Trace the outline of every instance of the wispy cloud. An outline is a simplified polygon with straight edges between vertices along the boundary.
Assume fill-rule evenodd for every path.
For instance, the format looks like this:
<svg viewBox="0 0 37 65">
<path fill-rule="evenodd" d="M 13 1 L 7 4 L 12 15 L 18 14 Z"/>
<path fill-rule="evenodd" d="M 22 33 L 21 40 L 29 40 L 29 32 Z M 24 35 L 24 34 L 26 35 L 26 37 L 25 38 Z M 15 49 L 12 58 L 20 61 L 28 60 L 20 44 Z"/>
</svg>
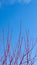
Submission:
<svg viewBox="0 0 37 65">
<path fill-rule="evenodd" d="M 0 9 L 2 5 L 2 4 L 1 0 L 0 3 Z"/>
<path fill-rule="evenodd" d="M 19 4 L 23 3 L 26 4 L 24 3 L 28 4 L 32 1 L 30 0 L 1 0 L 0 2 L 0 6 L 4 4 L 7 5 L 12 5 L 16 3 L 21 3 Z"/>
<path fill-rule="evenodd" d="M 26 4 L 24 3 L 28 4 L 32 1 L 30 0 L 18 0 L 19 3 L 23 3 Z"/>
</svg>

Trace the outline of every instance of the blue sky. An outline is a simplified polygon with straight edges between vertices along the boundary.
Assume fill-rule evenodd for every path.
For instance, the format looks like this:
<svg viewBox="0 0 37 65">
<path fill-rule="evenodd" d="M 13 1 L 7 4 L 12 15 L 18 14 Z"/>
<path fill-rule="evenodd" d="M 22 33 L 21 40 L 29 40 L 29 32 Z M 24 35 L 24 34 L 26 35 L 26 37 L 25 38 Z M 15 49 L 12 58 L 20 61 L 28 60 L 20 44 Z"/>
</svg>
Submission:
<svg viewBox="0 0 37 65">
<path fill-rule="evenodd" d="M 20 2 L 19 4 L 16 0 L 16 3 L 13 4 L 10 4 L 8 3 L 8 4 L 6 4 L 5 3 L 0 6 L 0 28 L 2 27 L 2 25 L 7 27 L 8 22 L 10 22 L 11 25 L 12 25 L 13 28 L 17 27 L 16 28 L 19 27 L 20 20 L 22 21 L 22 27 L 24 31 L 24 27 L 25 29 L 28 28 L 30 30 L 30 32 L 33 32 L 31 34 L 33 34 L 34 37 L 37 34 L 36 28 L 37 28 L 37 0 L 35 0 L 33 1 L 33 0 L 29 1 L 29 3 L 22 3 Z M 17 23 L 15 24 L 15 23 Z M 1 1 L 0 1 L 1 2 Z M 34 30 L 35 29 L 35 30 Z M 31 31 L 32 30 L 32 31 Z"/>
<path fill-rule="evenodd" d="M 5 0 L 0 0 L 0 35 L 2 30 L 2 27 L 4 27 L 4 30 L 5 30 L 5 34 L 7 34 L 8 31 L 8 22 L 10 24 L 10 27 L 12 31 L 13 39 L 15 40 L 13 42 L 16 42 L 18 38 L 18 36 L 20 31 L 20 20 L 22 24 L 22 34 L 25 34 L 26 30 L 29 29 L 29 34 L 30 34 L 30 37 L 35 38 L 37 37 L 37 0 L 10 0 L 8 1 L 8 0 L 6 1 Z M 17 38 L 15 39 L 15 37 Z M 17 36 L 17 37 L 16 36 Z M 0 45 L 1 45 L 1 44 Z M 2 46 L 3 46 L 3 45 Z"/>
</svg>

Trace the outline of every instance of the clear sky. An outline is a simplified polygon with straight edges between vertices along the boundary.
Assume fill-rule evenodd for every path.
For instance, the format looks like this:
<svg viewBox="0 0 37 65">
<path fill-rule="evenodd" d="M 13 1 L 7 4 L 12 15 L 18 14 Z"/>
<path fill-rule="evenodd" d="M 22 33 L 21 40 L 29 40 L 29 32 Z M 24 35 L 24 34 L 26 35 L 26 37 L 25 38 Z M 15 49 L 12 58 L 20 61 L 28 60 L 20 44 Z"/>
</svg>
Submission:
<svg viewBox="0 0 37 65">
<path fill-rule="evenodd" d="M 25 34 L 25 32 L 26 30 L 29 29 L 29 34 L 30 34 L 30 37 L 35 38 L 37 37 L 37 0 L 9 0 L 9 1 L 8 0 L 6 1 L 5 0 L 0 0 L 0 35 L 1 35 L 2 27 L 4 27 L 4 30 L 5 30 L 5 34 L 7 34 L 7 31 L 8 31 L 8 22 L 10 24 L 10 27 L 12 31 L 13 38 L 15 43 L 17 40 L 20 31 L 20 20 L 22 25 L 22 34 Z M 16 37 L 16 40 L 15 37 Z M 0 45 L 1 45 L 1 42 Z M 17 37 L 16 36 L 17 36 Z M 2 46 L 3 46 L 3 45 Z"/>
</svg>

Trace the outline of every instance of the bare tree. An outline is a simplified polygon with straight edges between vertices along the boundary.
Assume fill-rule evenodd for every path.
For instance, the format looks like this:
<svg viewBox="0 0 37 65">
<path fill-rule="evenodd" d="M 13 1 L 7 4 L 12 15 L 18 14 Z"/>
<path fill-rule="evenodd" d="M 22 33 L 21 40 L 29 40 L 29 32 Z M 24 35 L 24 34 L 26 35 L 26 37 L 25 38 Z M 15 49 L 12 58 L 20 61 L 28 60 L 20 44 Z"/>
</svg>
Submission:
<svg viewBox="0 0 37 65">
<path fill-rule="evenodd" d="M 12 35 L 10 35 L 10 30 L 8 25 L 8 33 L 6 41 L 6 47 L 5 49 L 4 40 L 4 27 L 2 31 L 3 32 L 2 41 L 3 39 L 4 51 L 4 55 L 3 58 L 1 53 L 0 59 L 1 65 L 34 65 L 35 61 L 36 63 L 37 56 L 37 52 L 35 53 L 35 48 L 37 44 L 36 45 L 37 41 L 37 38 L 35 39 L 36 40 L 32 42 L 32 40 L 31 42 L 28 34 L 28 32 L 26 32 L 26 37 L 25 39 L 23 35 L 22 37 L 21 30 L 21 24 L 20 27 L 20 32 L 17 43 L 13 51 L 13 48 L 12 51 L 12 55 L 10 52 L 11 50 L 10 49 L 11 45 Z M 24 52 L 22 54 L 23 49 L 22 44 L 24 47 Z M 33 57 L 31 57 L 32 55 L 33 50 L 34 50 Z M 9 64 L 7 60 L 9 59 Z M 32 47 L 31 45 L 32 43 Z M 36 49 L 37 51 L 37 47 Z"/>
</svg>

